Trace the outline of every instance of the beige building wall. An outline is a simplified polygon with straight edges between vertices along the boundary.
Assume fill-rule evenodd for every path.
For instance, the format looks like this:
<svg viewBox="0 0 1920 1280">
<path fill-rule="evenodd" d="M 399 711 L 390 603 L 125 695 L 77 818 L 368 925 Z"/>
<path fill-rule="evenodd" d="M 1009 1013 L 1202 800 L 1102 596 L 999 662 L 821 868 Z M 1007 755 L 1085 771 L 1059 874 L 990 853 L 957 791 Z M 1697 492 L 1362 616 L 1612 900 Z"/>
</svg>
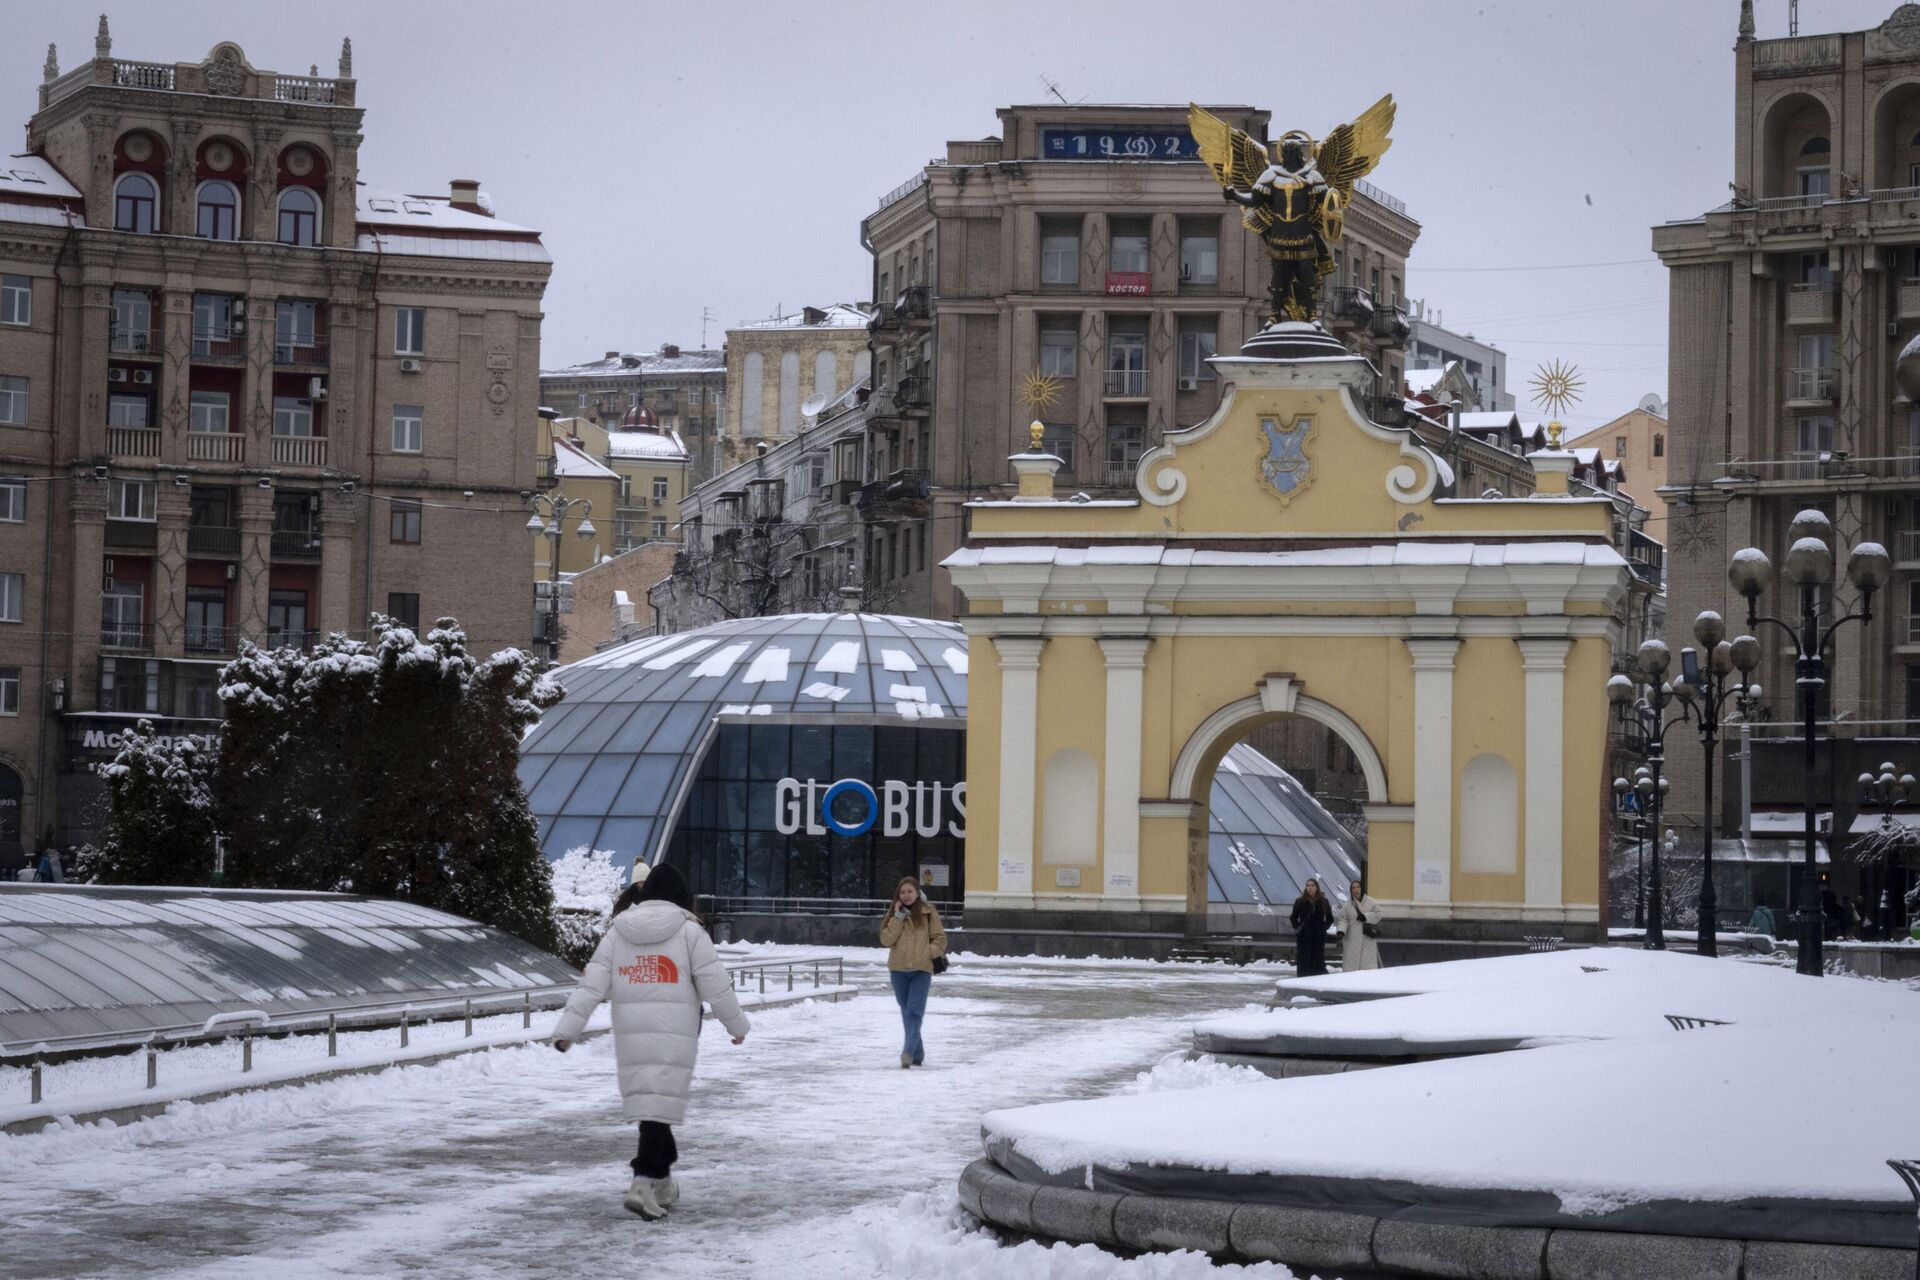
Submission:
<svg viewBox="0 0 1920 1280">
<path fill-rule="evenodd" d="M 678 547 L 668 542 L 650 542 L 604 561 L 576 575 L 572 580 L 571 612 L 564 617 L 559 662 L 570 663 L 583 659 L 618 639 L 632 639 L 655 631 L 654 615 L 648 593 L 671 573 Z M 630 612 L 624 623 L 616 606 L 616 592 L 625 594 Z"/>
<path fill-rule="evenodd" d="M 1643 532 L 1663 544 L 1668 540 L 1666 523 L 1667 503 L 1661 492 L 1668 483 L 1667 450 L 1670 425 L 1665 415 L 1637 408 L 1568 442 L 1570 447 L 1599 449 L 1603 457 L 1620 462 L 1624 471 L 1619 484 L 1649 513 Z"/>
<path fill-rule="evenodd" d="M 801 431 L 804 405 L 816 397 L 832 402 L 867 374 L 867 312 L 859 307 L 839 305 L 826 308 L 807 308 L 801 313 L 727 331 L 725 417 L 722 450 L 723 469 L 751 459 L 755 445 L 789 439 Z"/>
</svg>

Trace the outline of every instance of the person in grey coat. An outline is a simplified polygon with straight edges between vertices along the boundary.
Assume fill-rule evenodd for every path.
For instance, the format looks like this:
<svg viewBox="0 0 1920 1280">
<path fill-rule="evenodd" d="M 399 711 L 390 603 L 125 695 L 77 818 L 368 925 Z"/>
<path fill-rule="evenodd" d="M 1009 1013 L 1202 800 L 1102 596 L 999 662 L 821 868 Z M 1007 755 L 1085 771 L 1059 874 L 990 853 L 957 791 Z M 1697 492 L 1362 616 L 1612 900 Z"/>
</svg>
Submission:
<svg viewBox="0 0 1920 1280">
<path fill-rule="evenodd" d="M 671 866 L 659 866 L 646 877 L 635 905 L 615 916 L 554 1029 L 552 1046 L 564 1053 L 583 1031 L 590 1015 L 603 999 L 609 1001 L 623 1115 L 639 1125 L 639 1144 L 624 1207 L 647 1220 L 663 1218 L 679 1197 L 670 1172 L 678 1153 L 671 1126 L 684 1121 L 698 1047 L 704 1000 L 738 1046 L 751 1027 L 733 992 L 730 979 L 692 907 L 692 896 L 683 874 Z"/>
<path fill-rule="evenodd" d="M 1342 903 L 1339 918 L 1342 940 L 1343 972 L 1383 967 L 1377 939 L 1367 935 L 1365 925 L 1377 926 L 1384 916 L 1372 898 L 1366 894 L 1360 880 L 1350 882 L 1348 895 Z"/>
</svg>

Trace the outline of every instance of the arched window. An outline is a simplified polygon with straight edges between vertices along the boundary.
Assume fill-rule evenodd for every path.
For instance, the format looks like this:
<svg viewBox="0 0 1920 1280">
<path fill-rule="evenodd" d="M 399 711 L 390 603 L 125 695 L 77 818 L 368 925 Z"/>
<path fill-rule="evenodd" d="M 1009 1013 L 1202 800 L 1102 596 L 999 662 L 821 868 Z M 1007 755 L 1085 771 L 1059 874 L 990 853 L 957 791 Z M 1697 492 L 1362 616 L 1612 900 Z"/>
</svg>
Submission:
<svg viewBox="0 0 1920 1280">
<path fill-rule="evenodd" d="M 239 196 L 233 184 L 218 179 L 201 182 L 196 195 L 196 235 L 202 238 L 221 240 L 237 240 Z"/>
<path fill-rule="evenodd" d="M 319 244 L 320 226 L 320 201 L 310 189 L 303 187 L 289 187 L 282 190 L 278 199 L 278 241 L 282 244 L 311 247 Z"/>
<path fill-rule="evenodd" d="M 115 181 L 115 230 L 145 234 L 150 234 L 158 230 L 158 186 L 149 175 L 139 172 L 129 172 L 122 175 Z"/>
<path fill-rule="evenodd" d="M 741 436 L 746 437 L 757 437 L 763 433 L 764 360 L 760 352 L 748 352 L 743 362 L 741 404 Z"/>
<path fill-rule="evenodd" d="M 837 359 L 835 353 L 830 351 L 823 351 L 816 354 L 813 384 L 813 395 L 831 400 L 836 394 Z"/>
<path fill-rule="evenodd" d="M 1807 139 L 1800 149 L 1800 155 L 1804 157 L 1821 156 L 1829 155 L 1831 149 L 1829 140 L 1825 137 L 1816 135 Z"/>
<path fill-rule="evenodd" d="M 1488 753 L 1475 756 L 1467 762 L 1460 775 L 1460 869 L 1467 873 L 1512 874 L 1518 871 L 1518 828 L 1520 813 L 1518 780 L 1513 766 L 1501 755 Z"/>
<path fill-rule="evenodd" d="M 1068 865 L 1092 865 L 1095 861 L 1099 830 L 1099 767 L 1089 753 L 1067 747 L 1050 755 L 1043 770 L 1043 814 L 1042 857 L 1045 862 Z"/>
</svg>

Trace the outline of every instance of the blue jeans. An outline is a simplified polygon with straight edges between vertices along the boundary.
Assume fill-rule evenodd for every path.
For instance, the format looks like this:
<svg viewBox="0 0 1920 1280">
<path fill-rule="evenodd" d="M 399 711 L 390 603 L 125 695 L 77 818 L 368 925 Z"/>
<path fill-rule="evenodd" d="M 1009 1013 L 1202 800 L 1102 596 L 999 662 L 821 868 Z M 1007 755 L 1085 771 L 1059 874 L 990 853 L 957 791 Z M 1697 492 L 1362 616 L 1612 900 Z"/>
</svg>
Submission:
<svg viewBox="0 0 1920 1280">
<path fill-rule="evenodd" d="M 924 1059 L 924 1048 L 921 1037 L 921 1028 L 931 984 L 932 975 L 922 971 L 905 972 L 895 971 L 890 973 L 893 990 L 901 1012 L 904 1036 L 902 1050 L 916 1066 Z"/>
</svg>

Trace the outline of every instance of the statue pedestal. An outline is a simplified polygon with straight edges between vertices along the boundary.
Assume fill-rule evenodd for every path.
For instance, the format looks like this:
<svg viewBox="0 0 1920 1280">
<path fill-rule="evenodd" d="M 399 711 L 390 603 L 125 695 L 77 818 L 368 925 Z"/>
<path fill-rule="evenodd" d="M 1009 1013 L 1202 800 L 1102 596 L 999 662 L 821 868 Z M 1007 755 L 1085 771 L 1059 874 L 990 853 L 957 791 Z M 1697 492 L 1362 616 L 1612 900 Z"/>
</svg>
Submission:
<svg viewBox="0 0 1920 1280">
<path fill-rule="evenodd" d="M 1328 358 L 1352 359 L 1354 354 L 1317 322 L 1284 321 L 1267 325 L 1243 344 L 1239 354 L 1245 357 L 1285 360 Z"/>
</svg>

